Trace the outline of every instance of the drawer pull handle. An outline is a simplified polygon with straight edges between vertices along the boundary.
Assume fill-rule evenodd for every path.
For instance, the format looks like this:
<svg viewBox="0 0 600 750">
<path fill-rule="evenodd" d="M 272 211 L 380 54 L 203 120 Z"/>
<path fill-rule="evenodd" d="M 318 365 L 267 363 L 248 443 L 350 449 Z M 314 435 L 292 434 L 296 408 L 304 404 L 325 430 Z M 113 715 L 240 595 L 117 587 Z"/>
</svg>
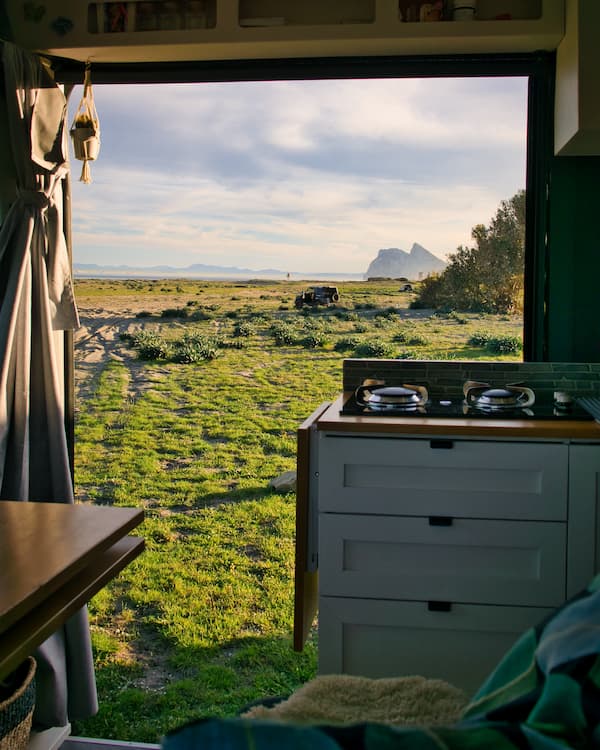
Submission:
<svg viewBox="0 0 600 750">
<path fill-rule="evenodd" d="M 448 527 L 453 524 L 453 518 L 446 516 L 429 516 L 428 520 L 430 526 L 437 526 Z"/>
<path fill-rule="evenodd" d="M 452 603 L 445 601 L 429 601 L 427 605 L 428 611 L 435 612 L 450 612 L 452 608 Z"/>
<path fill-rule="evenodd" d="M 449 450 L 454 447 L 454 443 L 452 440 L 442 439 L 431 439 L 430 442 L 430 449 L 436 449 Z"/>
</svg>

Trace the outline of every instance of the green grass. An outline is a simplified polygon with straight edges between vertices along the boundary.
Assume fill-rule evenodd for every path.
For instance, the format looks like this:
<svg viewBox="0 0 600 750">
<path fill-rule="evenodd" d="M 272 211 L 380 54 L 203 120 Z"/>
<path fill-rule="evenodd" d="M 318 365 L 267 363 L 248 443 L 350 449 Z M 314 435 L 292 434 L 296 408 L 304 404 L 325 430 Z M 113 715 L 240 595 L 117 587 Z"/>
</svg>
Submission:
<svg viewBox="0 0 600 750">
<path fill-rule="evenodd" d="M 233 284 L 221 282 L 158 281 L 77 281 L 77 295 L 83 307 L 119 310 L 130 322 L 118 358 L 107 360 L 93 376 L 77 368 L 83 396 L 77 403 L 75 486 L 78 501 L 145 508 L 146 519 L 140 531 L 146 539 L 147 550 L 89 603 L 100 703 L 98 716 L 74 725 L 74 734 L 155 743 L 166 730 L 195 717 L 235 715 L 247 702 L 269 695 L 288 694 L 316 673 L 316 632 L 301 655 L 292 650 L 295 496 L 275 494 L 268 481 L 295 466 L 296 428 L 322 401 L 335 399 L 342 385 L 342 358 L 362 350 L 382 350 L 394 358 L 519 359 L 518 351 L 491 355 L 484 345 L 492 338 L 511 340 L 520 337 L 520 320 L 486 315 L 435 316 L 426 311 L 408 312 L 411 294 L 399 293 L 397 283 L 355 283 L 343 285 L 338 306 L 297 312 L 293 299 L 303 285 L 298 282 Z M 216 340 L 216 357 L 186 363 L 168 359 L 139 359 L 135 341 L 142 330 L 177 350 L 181 341 Z M 161 312 L 186 309 L 185 318 L 165 318 Z"/>
</svg>

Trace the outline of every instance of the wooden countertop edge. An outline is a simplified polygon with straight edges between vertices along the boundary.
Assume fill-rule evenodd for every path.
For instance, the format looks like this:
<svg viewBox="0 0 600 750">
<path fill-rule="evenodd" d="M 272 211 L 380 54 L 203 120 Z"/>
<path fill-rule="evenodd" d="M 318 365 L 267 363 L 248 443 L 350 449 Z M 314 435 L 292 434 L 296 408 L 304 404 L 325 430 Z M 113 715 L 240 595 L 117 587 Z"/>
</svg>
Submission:
<svg viewBox="0 0 600 750">
<path fill-rule="evenodd" d="M 126 536 L 96 556 L 91 563 L 49 597 L 2 634 L 0 641 L 0 680 L 8 674 L 41 643 L 54 632 L 73 614 L 85 604 L 102 588 L 144 550 L 144 539 L 140 537 Z"/>
<path fill-rule="evenodd" d="M 384 434 L 421 435 L 435 436 L 440 435 L 472 436 L 496 438 L 532 438 L 600 441 L 600 425 L 593 420 L 587 421 L 561 419 L 557 420 L 537 420 L 533 419 L 515 420 L 458 418 L 454 419 L 423 417 L 368 417 L 340 415 L 339 411 L 349 394 L 341 394 L 319 418 L 317 426 L 319 431 L 349 432 L 367 434 Z"/>
<path fill-rule="evenodd" d="M 64 568 L 59 575 L 46 582 L 41 586 L 31 591 L 29 595 L 9 611 L 0 614 L 0 632 L 4 638 L 4 632 L 20 619 L 24 614 L 44 601 L 71 578 L 77 575 L 89 562 L 96 555 L 112 547 L 119 539 L 142 523 L 144 519 L 144 512 L 142 508 L 129 507 L 119 508 L 120 525 L 88 548 L 83 556 Z M 73 509 L 78 512 L 99 514 L 103 512 L 100 506 L 92 506 L 75 504 L 51 503 L 52 507 L 58 507 L 61 511 L 66 508 Z M 13 504 L 18 503 L 20 509 L 24 505 L 18 501 L 4 501 Z M 32 503 L 28 503 L 25 509 L 30 510 L 36 506 Z"/>
</svg>

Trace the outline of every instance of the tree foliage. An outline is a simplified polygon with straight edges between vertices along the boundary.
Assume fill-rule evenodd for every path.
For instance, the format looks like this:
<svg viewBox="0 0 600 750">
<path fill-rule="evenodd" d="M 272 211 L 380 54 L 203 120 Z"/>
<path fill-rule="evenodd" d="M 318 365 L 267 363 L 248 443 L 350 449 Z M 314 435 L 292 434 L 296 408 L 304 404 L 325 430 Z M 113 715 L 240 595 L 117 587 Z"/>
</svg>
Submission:
<svg viewBox="0 0 600 750">
<path fill-rule="evenodd" d="M 506 313 L 522 310 L 523 300 L 525 220 L 525 191 L 521 190 L 510 199 L 502 201 L 489 226 L 477 225 L 472 229 L 471 235 L 475 244 L 471 247 L 459 246 L 455 253 L 451 254 L 446 269 L 441 273 L 428 277 L 422 284 L 419 296 L 413 304 L 414 307 L 458 310 L 477 312 Z"/>
</svg>

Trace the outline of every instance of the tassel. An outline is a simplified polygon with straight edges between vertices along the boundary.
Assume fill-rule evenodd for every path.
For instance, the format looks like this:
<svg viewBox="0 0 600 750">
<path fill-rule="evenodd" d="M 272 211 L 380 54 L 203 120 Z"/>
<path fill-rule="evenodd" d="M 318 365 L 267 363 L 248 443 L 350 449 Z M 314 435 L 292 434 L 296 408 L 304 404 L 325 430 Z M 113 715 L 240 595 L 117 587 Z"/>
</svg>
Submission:
<svg viewBox="0 0 600 750">
<path fill-rule="evenodd" d="M 86 184 L 90 184 L 92 181 L 91 177 L 91 173 L 88 160 L 84 160 L 83 162 L 81 174 L 79 182 L 80 181 Z"/>
</svg>

